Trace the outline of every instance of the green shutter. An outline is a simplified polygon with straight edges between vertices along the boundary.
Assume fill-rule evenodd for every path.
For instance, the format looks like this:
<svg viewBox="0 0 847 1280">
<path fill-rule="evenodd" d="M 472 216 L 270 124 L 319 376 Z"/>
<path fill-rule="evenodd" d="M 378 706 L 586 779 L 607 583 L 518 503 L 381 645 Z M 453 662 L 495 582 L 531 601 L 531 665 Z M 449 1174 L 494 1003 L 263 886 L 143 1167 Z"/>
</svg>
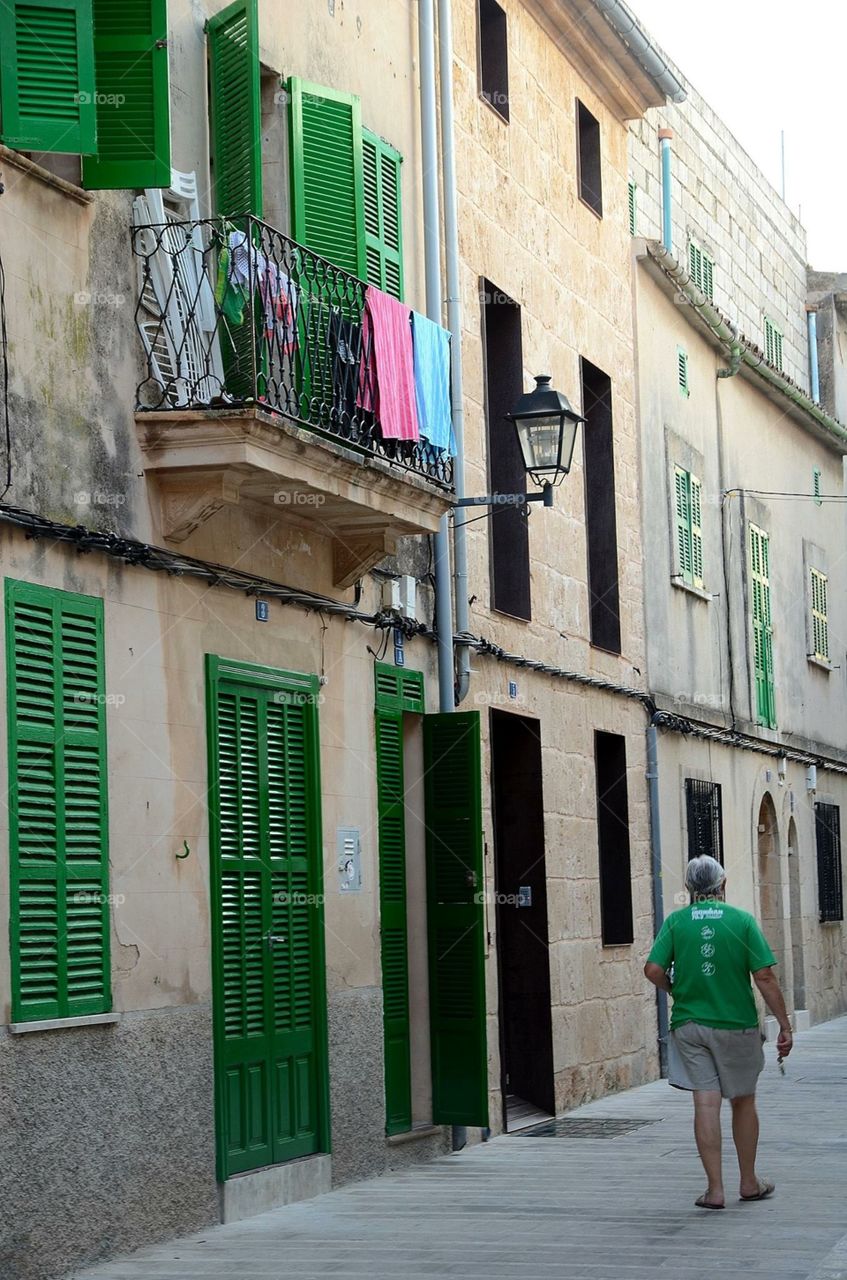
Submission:
<svg viewBox="0 0 847 1280">
<path fill-rule="evenodd" d="M 813 494 L 815 505 L 822 506 L 822 475 L 819 467 L 813 467 Z"/>
<path fill-rule="evenodd" d="M 813 647 L 813 656 L 822 661 L 829 661 L 828 634 L 828 577 L 813 567 L 811 571 L 811 603 Z"/>
<path fill-rule="evenodd" d="M 365 279 L 366 265 L 361 109 L 358 97 L 308 83 L 296 77 L 289 79 L 290 108 L 293 235 L 295 240 L 359 279 Z"/>
<path fill-rule="evenodd" d="M 83 161 L 83 186 L 89 189 L 115 189 L 169 187 L 171 182 L 169 94 L 167 35 L 167 0 L 92 0 L 94 20 L 94 47 L 97 129 L 97 155 Z"/>
<path fill-rule="evenodd" d="M 677 571 L 686 583 L 693 584 L 692 539 L 691 532 L 690 477 L 686 471 L 677 466 L 674 470 L 674 480 L 675 484 L 674 501 L 677 557 Z"/>
<path fill-rule="evenodd" d="M 404 292 L 402 254 L 401 170 L 402 158 L 397 151 L 369 130 L 363 130 L 364 216 L 366 251 L 366 278 L 368 283 L 376 286 L 392 296 L 402 300 Z"/>
<path fill-rule="evenodd" d="M 771 610 L 769 572 L 769 536 L 751 523 L 750 533 L 751 609 L 752 615 L 754 658 L 754 674 L 756 698 L 756 715 L 760 723 L 773 729 L 776 725 Z"/>
<path fill-rule="evenodd" d="M 409 1131 L 412 1125 L 410 1017 L 409 1006 L 404 761 L 403 738 L 404 712 L 422 713 L 424 709 L 423 675 L 418 672 L 375 664 L 377 785 L 380 894 L 380 925 L 383 990 L 384 1048 L 387 1134 Z"/>
<path fill-rule="evenodd" d="M 765 317 L 765 349 L 766 361 L 781 371 L 783 367 L 783 334 L 769 317 Z"/>
<path fill-rule="evenodd" d="M 214 1015 L 220 1178 L 327 1149 L 325 986 L 322 941 L 322 879 L 315 677 L 300 677 L 208 659 L 209 684 L 211 869 L 213 914 Z"/>
<path fill-rule="evenodd" d="M 702 589 L 704 585 L 703 574 L 702 515 L 702 492 L 700 479 L 689 473 L 688 479 L 690 500 L 689 504 L 690 526 L 691 564 L 692 584 Z"/>
<path fill-rule="evenodd" d="M 111 1007 L 109 946 L 107 778 L 102 601 L 7 579 L 6 597 L 9 709 L 9 786 L 11 899 L 12 1018 L 17 1022 L 107 1012 Z"/>
<path fill-rule="evenodd" d="M 425 716 L 424 728 L 428 925 L 433 1096 L 434 1123 L 488 1126 L 485 977 L 484 970 L 484 899 L 479 712 L 466 712 Z"/>
<path fill-rule="evenodd" d="M 687 398 L 690 393 L 688 369 L 688 355 L 682 348 L 677 347 L 677 372 L 679 389 L 681 394 Z"/>
<path fill-rule="evenodd" d="M 211 145 L 216 213 L 226 217 L 249 214 L 261 217 L 263 205 L 262 182 L 260 77 L 257 0 L 237 0 L 206 23 L 210 65 Z"/>
<path fill-rule="evenodd" d="M 94 47 L 90 0 L 6 0 L 0 7 L 0 139 L 8 146 L 24 150 L 90 155 L 96 150 Z"/>
<path fill-rule="evenodd" d="M 637 227 L 637 185 L 631 180 L 628 184 L 628 215 L 629 231 L 631 235 L 635 235 Z"/>
<path fill-rule="evenodd" d="M 376 730 L 381 954 L 383 979 L 386 1112 L 386 1130 L 389 1135 L 411 1129 L 411 1072 L 406 895 L 406 864 L 403 747 L 403 714 L 376 710 Z"/>
</svg>

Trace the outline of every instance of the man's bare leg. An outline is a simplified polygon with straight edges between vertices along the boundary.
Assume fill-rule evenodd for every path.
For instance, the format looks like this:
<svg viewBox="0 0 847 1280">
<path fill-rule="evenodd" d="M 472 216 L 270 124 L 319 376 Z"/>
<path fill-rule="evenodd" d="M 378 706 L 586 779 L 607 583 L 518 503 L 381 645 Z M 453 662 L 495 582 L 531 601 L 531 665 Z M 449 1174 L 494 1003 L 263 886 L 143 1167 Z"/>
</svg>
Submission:
<svg viewBox="0 0 847 1280">
<path fill-rule="evenodd" d="M 732 1131 L 738 1159 L 740 1174 L 740 1195 L 745 1196 L 755 1195 L 761 1189 L 755 1170 L 755 1166 L 759 1133 L 759 1123 L 755 1101 L 755 1094 L 731 1098 L 732 1114 Z"/>
<path fill-rule="evenodd" d="M 708 1179 L 708 1186 L 704 1198 L 708 1204 L 724 1205 L 725 1199 L 722 1175 L 720 1111 L 722 1098 L 720 1091 L 696 1090 L 693 1093 L 695 1114 L 694 1125 L 695 1138 L 699 1155 Z"/>
</svg>

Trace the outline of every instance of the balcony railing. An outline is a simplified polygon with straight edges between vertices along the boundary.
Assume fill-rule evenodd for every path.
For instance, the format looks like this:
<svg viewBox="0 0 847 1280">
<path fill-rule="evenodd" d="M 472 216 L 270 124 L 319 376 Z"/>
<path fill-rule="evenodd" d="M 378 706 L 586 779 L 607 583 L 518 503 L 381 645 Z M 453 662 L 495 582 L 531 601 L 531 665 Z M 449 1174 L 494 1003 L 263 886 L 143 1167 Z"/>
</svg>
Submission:
<svg viewBox="0 0 847 1280">
<path fill-rule="evenodd" d="M 252 407 L 287 418 L 360 453 L 381 458 L 447 488 L 452 488 L 453 469 L 451 456 L 427 443 L 384 439 L 378 416 L 372 409 L 373 356 L 362 326 L 366 285 L 253 216 L 133 225 L 132 244 L 139 266 L 139 293 L 135 316 L 145 349 L 145 376 L 138 388 L 137 409 L 144 412 Z"/>
</svg>

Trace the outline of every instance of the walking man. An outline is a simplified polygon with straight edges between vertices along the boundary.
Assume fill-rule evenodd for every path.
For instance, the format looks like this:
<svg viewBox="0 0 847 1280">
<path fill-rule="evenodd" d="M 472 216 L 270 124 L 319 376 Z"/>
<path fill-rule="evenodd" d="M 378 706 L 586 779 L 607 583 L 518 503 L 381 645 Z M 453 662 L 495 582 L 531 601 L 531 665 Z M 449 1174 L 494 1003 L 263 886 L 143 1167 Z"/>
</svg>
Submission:
<svg viewBox="0 0 847 1280">
<path fill-rule="evenodd" d="M 759 1130 L 755 1099 L 756 1082 L 765 1062 L 750 975 L 780 1027 L 776 1049 L 781 1058 L 790 1054 L 793 1041 L 784 999 L 772 968 L 775 958 L 753 915 L 725 903 L 726 874 L 718 860 L 702 855 L 689 861 L 686 877 L 691 903 L 667 916 L 644 967 L 646 978 L 673 998 L 669 1055 L 669 1084 L 693 1092 L 695 1142 L 708 1179 L 707 1191 L 694 1202 L 700 1208 L 718 1210 L 726 1206 L 722 1175 L 720 1110 L 723 1097 L 731 1100 L 732 1130 L 740 1171 L 740 1196 L 743 1201 L 762 1200 L 773 1193 L 775 1184 L 759 1179 L 755 1167 Z"/>
</svg>

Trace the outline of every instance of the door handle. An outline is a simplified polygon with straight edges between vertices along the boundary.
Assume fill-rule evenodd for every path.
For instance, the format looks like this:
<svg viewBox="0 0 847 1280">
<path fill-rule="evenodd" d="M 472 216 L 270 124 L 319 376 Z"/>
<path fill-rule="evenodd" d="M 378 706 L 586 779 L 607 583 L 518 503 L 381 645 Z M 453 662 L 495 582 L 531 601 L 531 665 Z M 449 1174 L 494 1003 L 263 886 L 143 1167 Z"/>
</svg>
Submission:
<svg viewBox="0 0 847 1280">
<path fill-rule="evenodd" d="M 272 950 L 276 943 L 284 943 L 288 940 L 284 935 L 276 934 L 268 932 L 265 936 L 268 945 Z"/>
</svg>

